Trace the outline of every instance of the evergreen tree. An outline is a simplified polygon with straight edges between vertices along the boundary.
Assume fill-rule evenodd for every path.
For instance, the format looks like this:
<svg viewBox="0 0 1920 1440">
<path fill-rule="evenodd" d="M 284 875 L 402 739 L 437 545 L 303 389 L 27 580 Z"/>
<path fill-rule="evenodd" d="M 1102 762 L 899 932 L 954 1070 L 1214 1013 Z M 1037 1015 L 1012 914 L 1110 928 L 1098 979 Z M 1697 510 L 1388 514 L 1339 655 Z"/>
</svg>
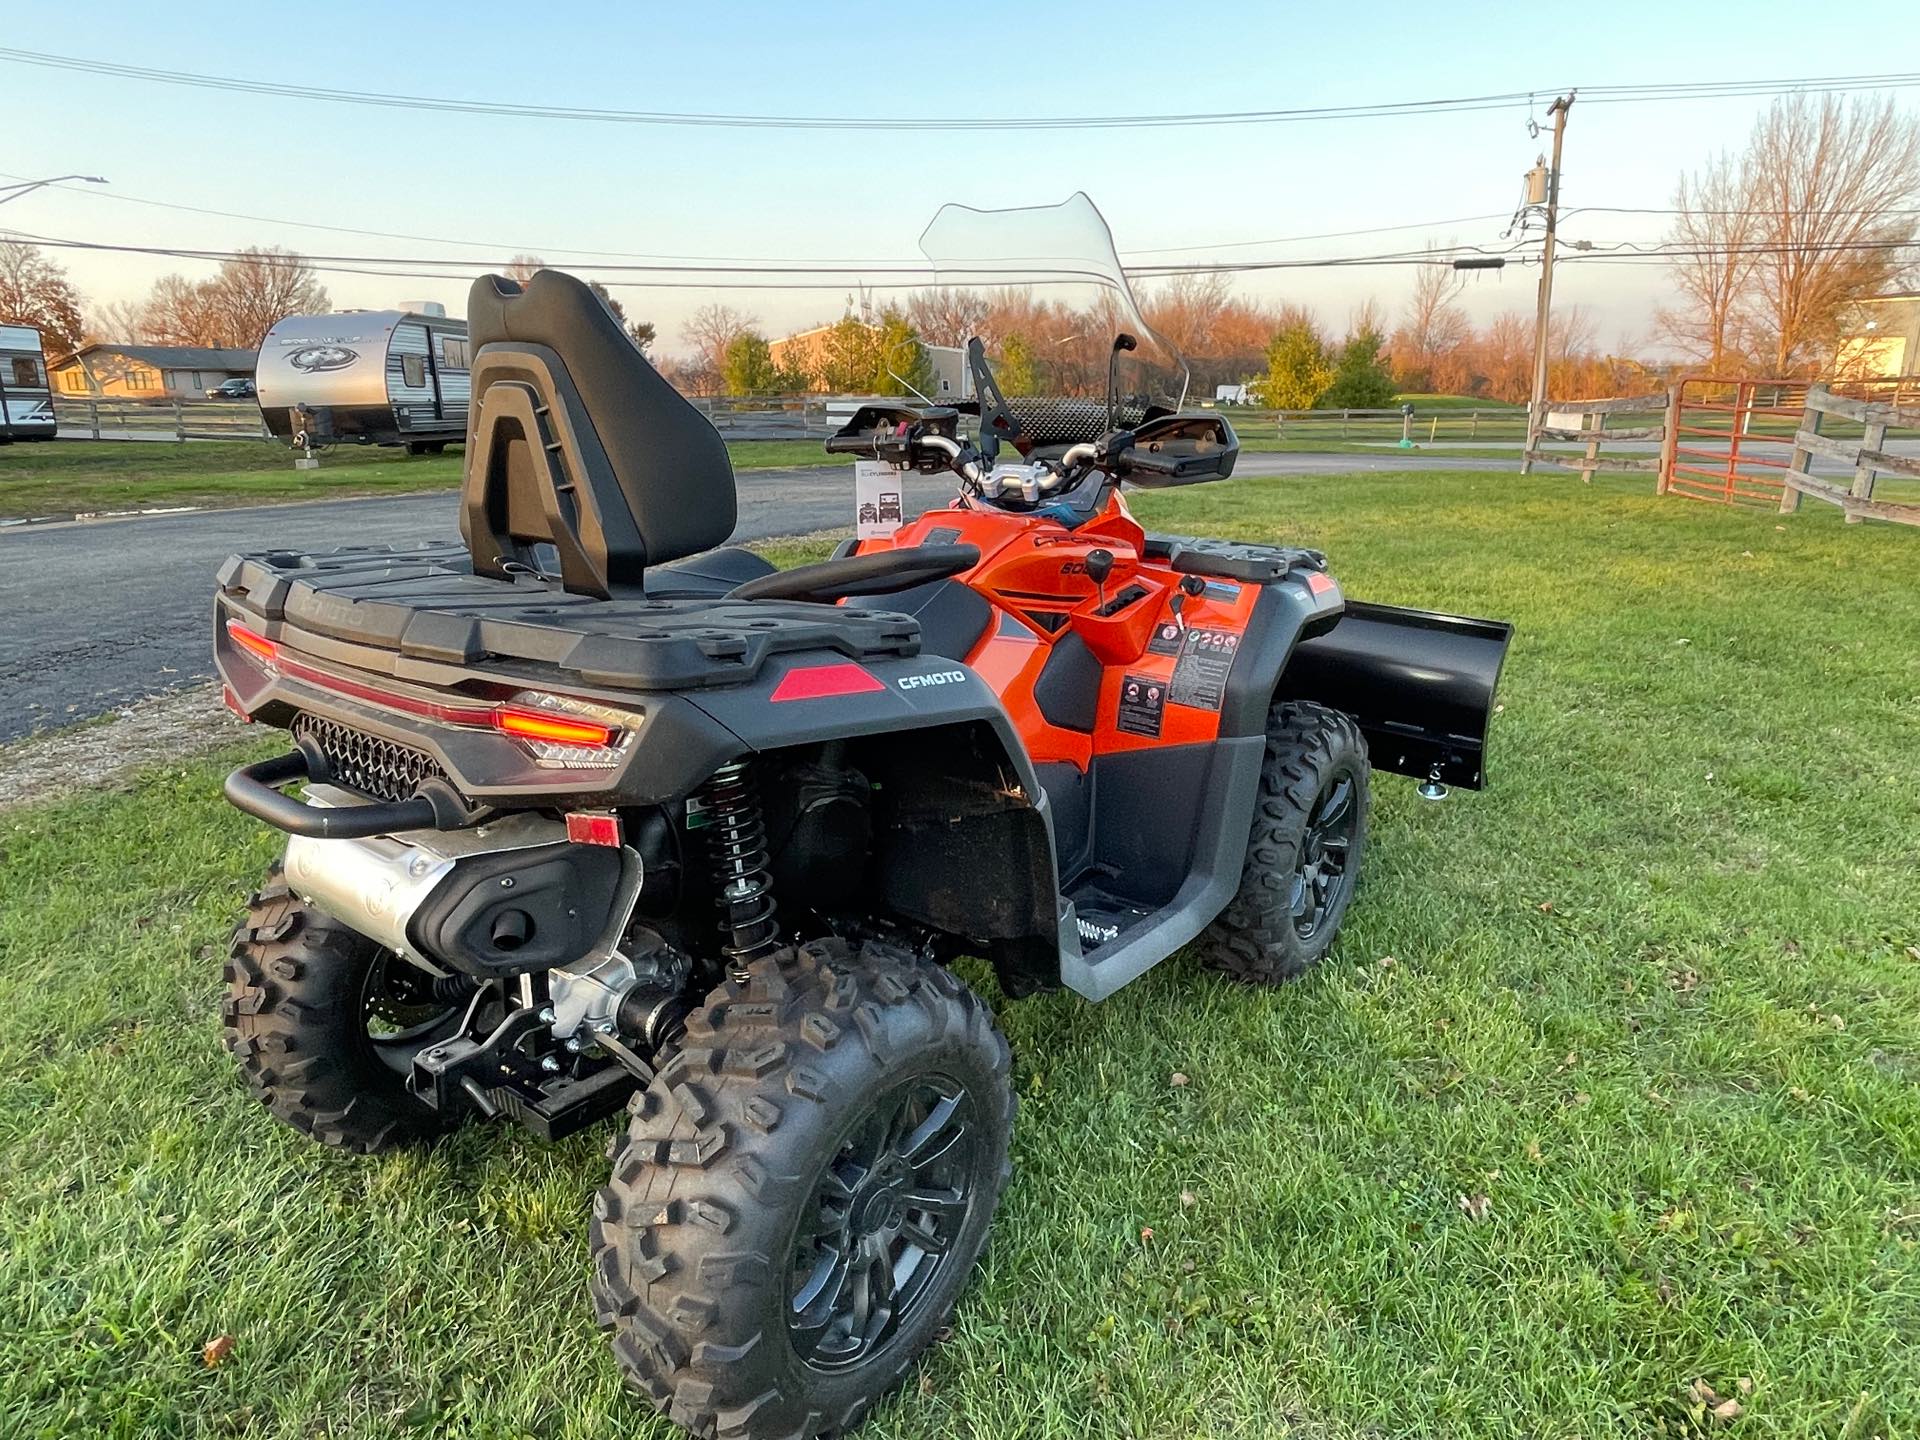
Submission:
<svg viewBox="0 0 1920 1440">
<path fill-rule="evenodd" d="M 934 384 L 931 361 L 912 323 L 900 310 L 889 307 L 882 315 L 876 342 L 877 363 L 871 386 L 873 393 L 884 395 L 928 394 Z"/>
<path fill-rule="evenodd" d="M 1370 329 L 1362 329 L 1350 337 L 1342 347 L 1330 386 L 1317 403 L 1322 406 L 1341 409 L 1385 408 L 1394 402 L 1398 392 L 1390 373 L 1379 357 L 1385 341 L 1381 335 Z"/>
<path fill-rule="evenodd" d="M 772 359 L 768 341 L 755 331 L 745 330 L 736 335 L 724 348 L 722 363 L 723 387 L 727 394 L 745 396 L 775 393 L 780 389 L 781 376 Z"/>
</svg>

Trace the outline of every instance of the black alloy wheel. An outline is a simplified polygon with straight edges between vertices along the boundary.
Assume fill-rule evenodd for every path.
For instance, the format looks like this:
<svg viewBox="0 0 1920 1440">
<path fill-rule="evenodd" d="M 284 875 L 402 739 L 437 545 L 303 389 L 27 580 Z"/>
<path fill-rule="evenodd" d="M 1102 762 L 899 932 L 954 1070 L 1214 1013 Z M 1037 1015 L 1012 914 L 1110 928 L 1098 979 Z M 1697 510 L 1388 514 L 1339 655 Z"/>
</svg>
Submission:
<svg viewBox="0 0 1920 1440">
<path fill-rule="evenodd" d="M 790 1258 L 789 1330 L 796 1353 L 815 1369 L 838 1370 L 861 1363 L 915 1313 L 953 1249 L 973 1205 L 976 1136 L 971 1101 L 959 1082 L 945 1075 L 922 1076 L 879 1097 L 857 1122 L 822 1174 L 803 1213 Z"/>
<path fill-rule="evenodd" d="M 1356 781 L 1346 774 L 1335 774 L 1317 798 L 1310 812 L 1300 849 L 1300 860 L 1292 906 L 1295 931 L 1303 941 L 1311 941 L 1328 918 L 1342 912 L 1353 888 L 1354 874 L 1349 864 L 1360 812 Z"/>
</svg>

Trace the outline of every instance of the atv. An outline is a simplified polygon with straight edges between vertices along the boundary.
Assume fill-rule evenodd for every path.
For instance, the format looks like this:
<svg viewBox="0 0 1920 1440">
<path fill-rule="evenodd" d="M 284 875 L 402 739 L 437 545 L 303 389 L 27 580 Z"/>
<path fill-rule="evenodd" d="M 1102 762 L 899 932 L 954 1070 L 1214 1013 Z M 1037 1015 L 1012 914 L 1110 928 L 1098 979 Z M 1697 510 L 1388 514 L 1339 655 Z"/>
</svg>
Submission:
<svg viewBox="0 0 1920 1440">
<path fill-rule="evenodd" d="M 1010 1174 L 1011 1056 L 992 1012 L 948 963 L 977 956 L 1009 998 L 1060 985 L 1098 1001 L 1181 949 L 1242 982 L 1289 981 L 1327 955 L 1353 898 L 1365 847 L 1372 770 L 1477 789 L 1507 625 L 1349 600 L 1316 550 L 1146 533 L 1120 492 L 1227 478 L 1239 441 L 1217 413 L 1181 408 L 1185 368 L 1138 314 L 1099 214 L 1079 195 L 1052 210 L 1008 212 L 1007 256 L 1100 289 L 1080 318 L 1108 323 L 1076 398 L 1006 397 L 982 342 L 967 347 L 969 396 L 951 406 L 916 397 L 864 405 L 827 448 L 957 483 L 953 502 L 785 572 L 727 541 L 738 519 L 728 454 L 711 424 L 656 373 L 589 287 L 559 272 L 477 281 L 469 301 L 473 395 L 457 543 L 236 555 L 219 572 L 214 645 L 228 707 L 290 733 L 291 748 L 228 777 L 229 800 L 287 835 L 284 856 L 249 902 L 226 967 L 225 1041 L 272 1114 L 326 1145 L 369 1154 L 500 1116 L 554 1138 L 628 1111 L 590 1226 L 593 1306 L 627 1378 L 664 1413 L 703 1436 L 809 1436 L 846 1429 L 903 1376 L 954 1310 Z M 983 214 L 947 207 L 928 244 L 972 284 L 1007 279 L 976 240 Z"/>
</svg>

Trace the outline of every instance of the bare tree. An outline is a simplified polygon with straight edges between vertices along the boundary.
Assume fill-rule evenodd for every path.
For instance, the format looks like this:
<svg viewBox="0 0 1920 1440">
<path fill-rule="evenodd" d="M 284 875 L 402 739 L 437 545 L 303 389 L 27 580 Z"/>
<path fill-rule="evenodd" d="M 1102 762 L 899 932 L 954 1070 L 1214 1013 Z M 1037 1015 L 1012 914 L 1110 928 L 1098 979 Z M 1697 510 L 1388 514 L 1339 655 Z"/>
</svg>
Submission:
<svg viewBox="0 0 1920 1440">
<path fill-rule="evenodd" d="M 944 286 L 914 291 L 908 298 L 907 315 L 916 330 L 928 344 L 960 347 L 980 333 L 990 308 L 989 299 L 977 290 Z"/>
<path fill-rule="evenodd" d="M 1464 290 L 1465 277 L 1444 264 L 1417 266 L 1414 290 L 1392 344 L 1392 358 L 1395 377 L 1405 388 L 1445 389 L 1444 381 L 1458 379 L 1451 372 L 1459 368 L 1457 353 L 1471 337 L 1473 327 L 1454 302 Z"/>
<path fill-rule="evenodd" d="M 231 342 L 221 327 L 209 294 L 211 282 L 193 282 L 178 274 L 170 274 L 156 281 L 146 301 L 138 307 L 134 339 L 148 344 L 171 345 L 224 346 Z"/>
<path fill-rule="evenodd" d="M 1920 192 L 1920 121 L 1899 111 L 1892 98 L 1843 100 L 1831 95 L 1818 100 L 1803 95 L 1777 99 L 1755 127 L 1745 165 L 1749 206 L 1765 215 L 1759 222 L 1759 252 L 1754 256 L 1753 309 L 1776 376 L 1809 371 L 1833 351 L 1845 312 L 1856 300 L 1890 286 L 1904 270 L 1899 248 L 1915 243 L 1916 219 L 1908 213 Z"/>
<path fill-rule="evenodd" d="M 507 266 L 505 272 L 507 277 L 524 287 L 536 272 L 546 267 L 547 263 L 543 258 L 535 254 L 522 252 L 512 257 Z"/>
<path fill-rule="evenodd" d="M 60 266 L 45 258 L 36 246 L 11 241 L 0 243 L 0 323 L 28 325 L 41 331 L 50 348 L 69 352 L 79 345 L 83 330 L 80 298 Z"/>
<path fill-rule="evenodd" d="M 1507 311 L 1494 318 L 1479 334 L 1475 343 L 1475 367 L 1484 380 L 1487 393 L 1498 399 L 1515 402 L 1527 401 L 1531 394 L 1534 317 L 1519 311 Z"/>
<path fill-rule="evenodd" d="M 1216 353 L 1214 327 L 1232 302 L 1230 285 L 1224 275 L 1190 273 L 1173 276 L 1143 300 L 1144 317 L 1155 331 L 1188 357 L 1209 356 Z"/>
<path fill-rule="evenodd" d="M 698 308 L 681 327 L 681 340 L 694 349 L 705 363 L 705 368 L 717 375 L 723 367 L 726 348 L 736 336 L 758 325 L 758 317 L 719 303 L 711 303 Z"/>
<path fill-rule="evenodd" d="M 1744 168 L 1724 153 L 1698 172 L 1680 177 L 1672 199 L 1676 215 L 1667 235 L 1668 246 L 1682 251 L 1668 267 L 1677 295 L 1674 303 L 1657 309 L 1656 322 L 1662 337 L 1715 373 L 1724 373 L 1743 352 L 1750 284 L 1758 257 L 1752 253 L 1762 222 L 1750 205 L 1750 182 Z"/>
<path fill-rule="evenodd" d="M 323 312 L 331 307 L 329 296 L 304 257 L 279 247 L 251 247 L 237 252 L 203 288 L 206 303 L 226 346 L 258 348 L 270 328 L 281 319 L 291 314 Z"/>
<path fill-rule="evenodd" d="M 137 343 L 144 339 L 145 307 L 141 302 L 121 300 L 87 308 L 83 340 L 104 342 Z"/>
<path fill-rule="evenodd" d="M 1347 324 L 1347 339 L 1370 335 L 1383 338 L 1388 334 L 1386 312 L 1376 296 L 1368 296 L 1365 300 L 1350 309 Z"/>
</svg>

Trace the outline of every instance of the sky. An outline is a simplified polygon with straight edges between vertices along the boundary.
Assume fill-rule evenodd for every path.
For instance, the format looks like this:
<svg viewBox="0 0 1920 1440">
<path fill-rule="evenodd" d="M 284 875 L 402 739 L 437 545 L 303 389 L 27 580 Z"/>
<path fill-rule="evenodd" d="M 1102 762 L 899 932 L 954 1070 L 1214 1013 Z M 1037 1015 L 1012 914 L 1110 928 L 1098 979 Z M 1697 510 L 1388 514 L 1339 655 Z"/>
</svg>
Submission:
<svg viewBox="0 0 1920 1440">
<path fill-rule="evenodd" d="M 907 134 L 610 125 L 365 107 L 83 75 L 0 61 L 9 142 L 0 149 L 0 182 L 71 172 L 105 175 L 110 185 L 43 189 L 0 207 L 0 230 L 89 241 L 218 249 L 275 243 L 316 255 L 457 255 L 479 271 L 524 250 L 565 262 L 565 251 L 732 258 L 913 260 L 926 221 L 947 200 L 985 207 L 1049 204 L 1084 189 L 1105 213 L 1123 256 L 1324 258 L 1459 242 L 1497 246 L 1544 139 L 1527 133 L 1554 93 L 1569 86 L 1853 74 L 1911 62 L 1861 43 L 1863 35 L 1915 34 L 1911 1 L 1848 4 L 1844 24 L 1804 26 L 1805 4 L 1636 4 L 1603 7 L 1270 4 L 980 3 L 918 7 L 836 4 L 573 4 L 126 6 L 6 5 L 0 46 L 163 69 L 364 91 L 657 111 L 884 116 L 1082 115 L 1292 108 L 1537 90 L 1541 99 L 1475 113 L 1191 129 Z M 1575 102 L 1565 139 L 1564 206 L 1667 207 L 1678 173 L 1743 143 L 1766 100 L 1741 98 L 1626 105 Z M 1662 288 L 1659 268 L 1568 263 L 1556 272 L 1555 307 L 1581 305 L 1608 349 L 1645 350 Z M 653 320 L 669 353 L 688 312 L 715 299 L 755 312 L 770 336 L 840 315 L 848 286 L 742 293 L 614 287 L 631 316 Z M 1289 270 L 1234 282 L 1242 294 L 1310 305 L 1334 331 L 1369 294 L 1395 314 L 1414 282 L 1407 268 Z M 53 251 L 91 304 L 138 299 L 162 273 L 209 274 L 210 262 Z M 463 312 L 466 281 L 325 274 L 335 307 L 381 308 L 420 298 Z M 1461 303 L 1476 320 L 1534 307 L 1535 268 L 1472 277 Z M 1666 216 L 1583 214 L 1563 218 L 1562 240 L 1658 239 Z M 187 213 L 138 200 L 429 238 L 386 238 Z"/>
</svg>

